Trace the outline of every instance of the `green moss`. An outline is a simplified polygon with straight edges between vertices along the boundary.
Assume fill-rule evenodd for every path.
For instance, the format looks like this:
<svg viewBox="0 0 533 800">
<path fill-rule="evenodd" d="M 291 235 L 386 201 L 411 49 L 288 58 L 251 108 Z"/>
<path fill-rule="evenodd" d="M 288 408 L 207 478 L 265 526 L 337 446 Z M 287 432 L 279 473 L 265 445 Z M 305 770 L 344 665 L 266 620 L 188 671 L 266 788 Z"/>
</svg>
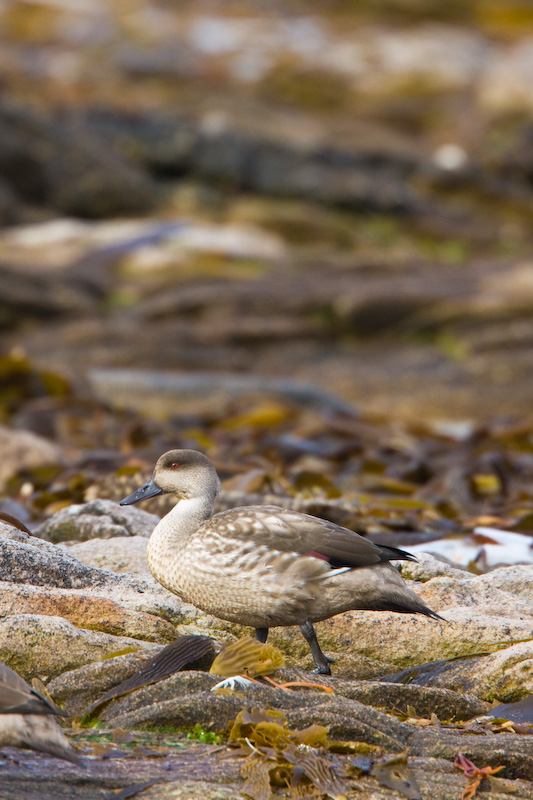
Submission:
<svg viewBox="0 0 533 800">
<path fill-rule="evenodd" d="M 210 744 L 220 744 L 222 740 L 221 736 L 215 733 L 203 729 L 199 724 L 195 724 L 192 730 L 186 732 L 186 738 L 196 740 Z"/>
<path fill-rule="evenodd" d="M 435 338 L 435 343 L 439 350 L 450 360 L 460 362 L 464 362 L 467 358 L 469 354 L 468 349 L 468 345 L 464 341 L 450 333 L 446 332 L 442 332 Z"/>
<path fill-rule="evenodd" d="M 472 247 L 470 243 L 459 239 L 443 240 L 438 238 L 422 237 L 419 240 L 420 253 L 427 258 L 434 259 L 446 264 L 458 265 L 468 260 L 471 256 Z"/>
<path fill-rule="evenodd" d="M 405 338 L 407 343 L 424 347 L 429 346 L 433 346 L 451 361 L 464 362 L 469 355 L 467 343 L 457 336 L 448 331 L 442 331 L 431 329 L 411 331 Z"/>
<path fill-rule="evenodd" d="M 85 714 L 80 718 L 79 723 L 83 729 L 101 729 L 107 727 L 104 722 L 97 718 L 93 718 L 90 714 Z M 103 733 L 95 737 L 91 737 L 91 741 L 112 741 L 112 733 Z"/>
</svg>

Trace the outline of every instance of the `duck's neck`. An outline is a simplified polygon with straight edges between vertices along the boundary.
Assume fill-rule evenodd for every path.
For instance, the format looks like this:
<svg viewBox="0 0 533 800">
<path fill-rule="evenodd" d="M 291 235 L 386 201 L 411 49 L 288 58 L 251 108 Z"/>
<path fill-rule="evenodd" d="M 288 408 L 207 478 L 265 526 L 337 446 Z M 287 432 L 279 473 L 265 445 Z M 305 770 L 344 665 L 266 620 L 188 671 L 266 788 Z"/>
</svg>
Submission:
<svg viewBox="0 0 533 800">
<path fill-rule="evenodd" d="M 147 556 L 150 569 L 158 581 L 161 567 L 166 566 L 180 558 L 180 551 L 185 545 L 190 537 L 200 526 L 204 522 L 212 516 L 214 505 L 214 498 L 204 496 L 187 499 L 180 499 L 176 505 L 156 526 L 149 539 Z"/>
</svg>

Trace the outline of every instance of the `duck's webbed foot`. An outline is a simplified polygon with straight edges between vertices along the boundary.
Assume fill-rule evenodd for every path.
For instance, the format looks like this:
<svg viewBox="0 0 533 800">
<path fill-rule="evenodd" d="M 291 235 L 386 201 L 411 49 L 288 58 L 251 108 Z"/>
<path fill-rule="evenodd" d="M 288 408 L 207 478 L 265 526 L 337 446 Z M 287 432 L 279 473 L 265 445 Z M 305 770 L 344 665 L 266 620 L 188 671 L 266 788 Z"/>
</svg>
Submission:
<svg viewBox="0 0 533 800">
<path fill-rule="evenodd" d="M 330 664 L 333 661 L 327 657 L 322 651 L 318 642 L 315 630 L 311 622 L 308 621 L 300 626 L 300 630 L 308 643 L 316 666 L 313 671 L 318 674 L 331 675 Z"/>
<path fill-rule="evenodd" d="M 255 634 L 256 638 L 259 642 L 264 643 L 266 642 L 268 636 L 269 628 L 256 628 L 255 630 Z"/>
</svg>

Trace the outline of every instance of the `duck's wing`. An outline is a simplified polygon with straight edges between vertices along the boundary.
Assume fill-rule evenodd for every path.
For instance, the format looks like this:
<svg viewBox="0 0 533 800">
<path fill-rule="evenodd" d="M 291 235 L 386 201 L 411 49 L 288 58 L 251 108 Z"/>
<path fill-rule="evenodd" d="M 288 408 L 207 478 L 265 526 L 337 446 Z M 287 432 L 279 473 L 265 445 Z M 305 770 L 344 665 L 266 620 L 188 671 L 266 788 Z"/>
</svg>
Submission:
<svg viewBox="0 0 533 800">
<path fill-rule="evenodd" d="M 368 566 L 384 561 L 405 559 L 414 561 L 413 556 L 399 549 L 375 544 L 356 533 L 326 520 L 274 506 L 250 506 L 223 511 L 213 517 L 205 524 L 210 527 L 216 527 L 217 533 L 225 538 L 250 542 L 284 552 L 294 552 L 304 555 L 310 555 L 328 562 L 333 568 L 346 567 L 354 568 Z"/>
<path fill-rule="evenodd" d="M 16 713 L 27 714 L 58 714 L 57 710 L 35 691 L 31 687 L 27 682 L 16 673 L 4 664 L 0 662 L 0 714 L 11 714 Z"/>
</svg>

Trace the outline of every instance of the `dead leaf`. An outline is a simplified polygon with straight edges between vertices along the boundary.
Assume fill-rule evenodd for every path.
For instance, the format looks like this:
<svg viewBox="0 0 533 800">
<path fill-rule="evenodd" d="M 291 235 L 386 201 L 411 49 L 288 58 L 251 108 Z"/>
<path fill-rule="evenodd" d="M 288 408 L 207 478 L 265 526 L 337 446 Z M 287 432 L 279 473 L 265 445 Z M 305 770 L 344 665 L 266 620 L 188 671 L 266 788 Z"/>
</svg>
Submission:
<svg viewBox="0 0 533 800">
<path fill-rule="evenodd" d="M 240 772 L 245 781 L 243 788 L 243 793 L 247 794 L 254 800 L 270 800 L 272 793 L 270 779 L 270 774 L 271 764 L 266 760 L 260 757 L 251 757 L 242 764 Z"/>
<path fill-rule="evenodd" d="M 93 755 L 99 758 L 107 759 L 110 758 L 125 758 L 130 757 L 132 755 L 117 749 L 112 743 L 106 742 L 96 742 L 91 744 L 93 751 Z"/>
<path fill-rule="evenodd" d="M 408 762 L 407 753 L 405 752 L 393 758 L 378 763 L 372 768 L 371 773 L 378 781 L 382 785 L 395 790 L 404 795 L 410 800 L 422 800 L 422 795 L 416 781 L 414 774 L 408 767 Z"/>
<path fill-rule="evenodd" d="M 321 794 L 326 795 L 334 800 L 341 800 L 345 799 L 346 784 L 338 764 L 327 751 L 321 751 L 306 745 L 291 745 L 283 750 L 282 754 L 289 763 L 299 767 L 306 776 L 318 789 Z"/>
<path fill-rule="evenodd" d="M 133 734 L 129 731 L 120 728 L 116 728 L 113 733 L 113 742 L 117 744 L 122 744 L 132 742 L 135 738 Z"/>
</svg>

